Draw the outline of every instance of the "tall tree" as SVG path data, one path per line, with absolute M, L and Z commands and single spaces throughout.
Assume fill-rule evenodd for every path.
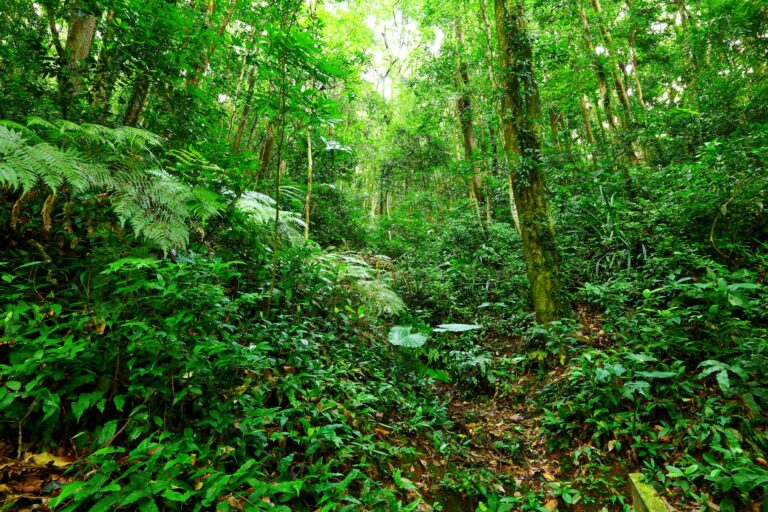
M 483 184 L 483 177 L 477 159 L 478 144 L 474 126 L 472 97 L 469 87 L 469 74 L 467 65 L 462 56 L 465 42 L 464 36 L 459 19 L 455 23 L 455 29 L 457 46 L 455 55 L 458 93 L 457 104 L 457 109 L 461 130 L 465 160 L 471 169 L 471 192 L 478 206 L 478 211 L 484 200 Z
M 533 52 L 522 0 L 495 0 L 496 27 L 500 50 L 500 62 L 502 67 L 504 144 L 508 157 L 514 168 L 512 172 L 512 189 L 520 218 L 523 249 L 537 323 L 544 324 L 556 320 L 560 312 L 559 254 L 556 245 L 541 155 L 541 128 L 539 119 L 541 115 L 538 87 L 534 72 Z

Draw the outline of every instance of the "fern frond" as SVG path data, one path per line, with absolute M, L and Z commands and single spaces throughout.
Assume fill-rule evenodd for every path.
M 406 306 L 404 302 L 391 287 L 389 277 L 389 272 L 375 272 L 373 268 L 356 253 L 343 253 L 327 252 L 313 257 L 320 265 L 319 271 L 328 278 L 348 284 L 358 295 L 368 310 L 379 315 L 385 314 L 390 315 L 396 314 L 404 310 Z
M 153 147 L 159 147 L 162 143 L 162 138 L 154 133 L 134 127 L 123 126 L 113 130 L 114 140 L 115 144 L 119 147 L 128 148 L 137 151 L 148 151 Z
M 32 116 L 27 119 L 27 126 L 30 127 L 38 126 L 50 131 L 54 131 L 58 130 L 56 125 L 48 121 L 36 116 Z
M 4 126 L 13 130 L 20 133 L 25 138 L 34 142 L 43 142 L 43 139 L 38 136 L 39 135 L 26 126 L 16 122 L 8 120 L 0 120 L 0 125 Z
M 248 214 L 252 219 L 258 223 L 265 224 L 272 222 L 275 217 L 276 202 L 271 196 L 257 191 L 246 191 L 240 198 L 236 204 L 239 209 Z M 295 230 L 295 228 L 303 228 L 304 222 L 299 213 L 284 210 L 280 210 L 281 225 L 290 227 Z
M 222 208 L 221 194 L 200 188 L 191 188 L 165 171 L 141 169 L 147 158 L 135 158 L 140 149 L 158 145 L 162 139 L 146 131 L 128 127 L 113 129 L 94 124 L 80 125 L 66 121 L 53 124 L 39 118 L 30 118 L 29 124 L 47 131 L 49 142 L 29 142 L 40 138 L 27 128 L 21 129 L 7 123 L 0 123 L 0 186 L 22 191 L 22 197 L 31 197 L 31 192 L 44 188 L 49 189 L 43 211 L 44 229 L 50 229 L 55 197 L 58 190 L 64 186 L 73 200 L 80 194 L 91 192 L 109 193 L 112 210 L 122 226 L 129 226 L 137 237 L 143 238 L 165 250 L 186 245 L 189 240 L 188 223 L 196 219 L 205 219 L 219 213 Z M 17 201 L 14 207 L 20 209 L 24 202 Z M 33 133 L 34 137 L 24 137 L 27 132 Z M 88 155 L 79 151 L 82 146 Z
M 86 190 L 95 174 L 99 174 L 95 167 L 73 150 L 62 150 L 47 143 L 29 145 L 21 133 L 0 125 L 0 183 L 14 189 L 21 188 L 25 194 L 42 183 L 52 190 L 66 184 L 74 191 L 79 192 Z

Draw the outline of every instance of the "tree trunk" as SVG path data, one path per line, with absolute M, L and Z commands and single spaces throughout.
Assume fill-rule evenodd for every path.
M 582 0 L 579 11 L 582 27 L 582 37 L 591 62 L 596 74 L 601 102 L 604 109 L 609 127 L 613 132 L 616 129 L 614 116 L 611 103 L 611 95 L 607 85 L 607 75 L 600 59 L 596 52 L 592 39 L 590 28 Z
M 495 0 L 495 13 L 504 89 L 503 110 L 505 150 L 515 163 L 511 186 L 520 217 L 523 249 L 537 323 L 546 324 L 559 318 L 560 309 L 559 254 L 555 244 L 554 231 L 551 218 L 541 154 L 541 127 L 539 121 L 541 113 L 538 89 L 534 69 L 532 45 L 525 18 L 522 0 Z
M 232 144 L 232 153 L 236 155 L 239 152 L 246 124 L 250 111 L 252 98 L 254 93 L 255 77 L 255 71 L 252 71 L 249 77 L 248 84 L 248 90 L 246 94 L 245 102 L 242 114 Z
M 131 96 L 129 100 L 125 115 L 124 114 L 123 124 L 130 126 L 136 126 L 138 122 L 140 114 L 145 105 L 149 92 L 150 83 L 146 74 L 140 73 L 135 80 Z
M 102 39 L 102 43 L 98 57 L 92 90 L 91 106 L 97 111 L 97 115 L 103 118 L 108 113 L 109 105 L 115 83 L 110 70 L 113 54 L 107 42 L 110 27 L 115 15 L 115 10 L 110 10 L 106 16 L 104 33 Z
M 310 223 L 310 211 L 313 181 L 313 160 L 312 145 L 310 129 L 308 127 L 306 131 L 307 153 L 308 160 L 307 171 L 307 183 L 304 217 L 305 222 L 304 231 L 304 237 L 305 241 L 309 239 Z
M 82 91 L 82 62 L 88 58 L 92 44 L 96 29 L 97 17 L 95 13 L 84 12 L 83 7 L 79 2 L 75 2 L 72 8 L 66 44 L 66 52 L 68 59 L 69 75 L 68 79 L 69 87 L 69 91 L 74 97 Z
M 79 1 L 75 1 L 72 6 L 67 34 L 66 46 L 62 45 L 60 34 L 57 27 L 54 11 L 46 2 L 45 7 L 47 18 L 55 49 L 62 65 L 58 80 L 62 104 L 62 111 L 64 118 L 68 118 L 70 108 L 74 102 L 75 96 L 82 91 L 82 63 L 89 55 L 96 29 L 97 15 L 92 12 L 86 12 Z
M 644 99 L 643 89 L 642 88 L 639 75 L 637 52 L 635 46 L 636 29 L 632 28 L 629 41 L 630 47 L 630 51 L 632 62 L 634 83 L 637 90 L 637 96 L 639 104 L 643 109 L 647 109 Z
M 611 65 L 611 72 L 617 94 L 624 108 L 626 117 L 624 121 L 625 126 L 631 125 L 631 108 L 629 98 L 624 83 L 621 78 L 622 69 L 615 57 L 615 51 L 612 36 L 606 25 L 605 20 L 602 19 L 602 9 L 599 0 L 592 0 L 592 5 L 595 12 L 599 18 L 598 23 L 599 29 L 605 43 L 608 54 L 608 59 Z
M 469 89 L 468 67 L 459 54 L 456 54 L 456 69 L 458 77 L 459 96 L 457 100 L 457 109 L 461 127 L 465 159 L 472 169 L 471 182 L 472 194 L 479 205 L 484 203 L 483 179 L 482 174 L 476 160 L 476 156 L 478 145 L 473 122 L 472 98 Z M 460 24 L 456 20 L 456 36 L 460 51 L 464 43 L 464 38 Z
M 590 144 L 595 144 L 596 140 L 593 132 L 589 112 L 589 108 L 588 101 L 586 95 L 583 95 L 580 102 L 582 119 L 585 129 L 587 140 Z
M 274 144 L 274 133 L 271 121 L 267 127 L 260 157 L 260 166 L 257 178 L 260 181 L 266 178 L 268 174 L 269 165 L 272 158 L 272 151 Z
M 550 108 L 549 112 L 549 116 L 550 128 L 554 141 L 556 149 L 559 153 L 562 149 L 560 138 L 560 133 L 559 126 L 560 118 L 559 120 L 561 114 L 554 108 Z

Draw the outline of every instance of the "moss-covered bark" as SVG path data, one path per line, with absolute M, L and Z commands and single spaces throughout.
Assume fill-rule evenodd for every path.
M 502 84 L 505 93 L 503 99 L 503 123 L 505 148 L 513 165 L 512 176 L 512 190 L 519 214 L 523 248 L 537 322 L 544 324 L 557 319 L 560 313 L 559 296 L 559 256 L 555 241 L 541 156 L 541 128 L 539 120 L 541 113 L 538 89 L 535 77 L 531 42 L 525 21 L 523 5 L 519 0 L 495 0 L 495 13 L 502 70 Z

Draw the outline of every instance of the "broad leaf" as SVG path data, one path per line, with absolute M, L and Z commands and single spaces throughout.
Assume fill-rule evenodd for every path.
M 480 329 L 483 327 L 475 324 L 442 324 L 434 329 L 434 332 L 463 332 Z
M 427 340 L 426 336 L 416 333 L 412 333 L 412 326 L 395 326 L 390 330 L 388 338 L 392 345 L 410 348 L 417 348 L 423 346 Z

